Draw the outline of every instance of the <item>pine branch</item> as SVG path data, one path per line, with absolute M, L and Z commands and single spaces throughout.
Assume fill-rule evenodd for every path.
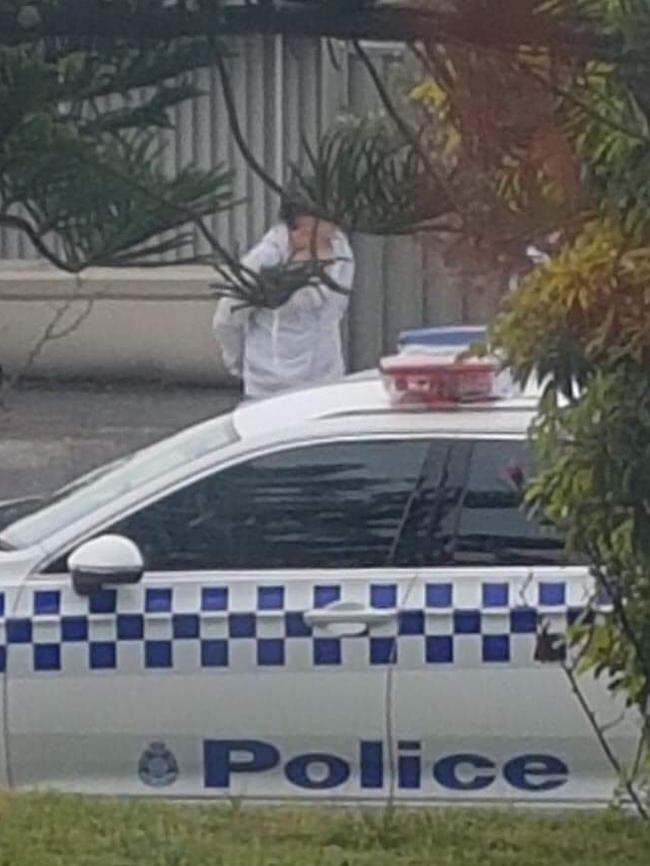
M 225 61 L 220 53 L 216 51 L 215 60 L 219 72 L 230 129 L 236 144 L 242 156 L 249 167 L 264 183 L 270 189 L 282 197 L 284 188 L 268 174 L 253 154 L 244 137 L 239 123 L 233 90 Z
M 26 235 L 39 253 L 52 264 L 59 269 L 69 273 L 75 274 L 82 270 L 84 265 L 73 264 L 61 258 L 45 244 L 42 237 L 28 221 L 20 217 L 4 214 L 0 214 L 0 225 L 18 230 Z
M 462 208 L 456 198 L 453 188 L 444 175 L 432 162 L 427 152 L 422 146 L 418 137 L 407 121 L 403 118 L 390 96 L 387 88 L 370 58 L 357 40 L 353 44 L 356 52 L 369 74 L 372 80 L 378 95 L 385 110 L 405 140 L 417 155 L 431 176 L 435 178 L 447 198 L 448 203 L 458 214 L 462 214 Z

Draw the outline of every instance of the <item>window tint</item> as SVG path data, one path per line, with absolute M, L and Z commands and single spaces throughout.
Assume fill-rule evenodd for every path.
M 413 550 L 405 537 L 398 554 L 396 539 L 407 513 L 430 443 L 424 440 L 345 442 L 295 449 L 264 456 L 221 471 L 168 496 L 117 523 L 107 531 L 126 535 L 139 545 L 150 570 L 378 567 L 410 556 Z
M 457 536 L 461 507 L 466 488 L 468 467 L 473 445 L 469 440 L 436 440 L 431 444 L 424 467 L 408 506 L 395 558 L 396 564 L 425 566 L 430 565 L 454 565 L 454 542 Z
M 506 441 L 485 441 L 474 443 L 468 476 L 456 533 L 449 538 L 447 553 L 456 565 L 469 566 L 511 565 L 563 565 L 567 563 L 563 539 L 551 525 L 528 514 L 522 503 L 523 486 L 533 470 L 531 458 L 526 442 Z
M 562 538 L 552 526 L 534 518 L 523 505 L 524 485 L 533 470 L 527 443 L 522 441 L 500 440 L 471 441 L 467 440 L 440 440 L 432 445 L 419 485 L 410 504 L 396 559 L 422 566 L 532 566 L 569 564 Z
M 561 537 L 551 526 L 535 521 L 522 506 L 523 487 L 533 468 L 525 441 L 432 440 L 352 441 L 304 447 L 261 457 L 224 470 L 165 497 L 104 530 L 126 535 L 139 545 L 149 570 L 271 569 L 276 568 L 352 568 L 394 566 L 529 566 L 569 564 Z M 47 571 L 65 571 L 67 555 L 51 565 Z
M 35 500 L 32 507 L 25 509 L 23 516 L 16 514 L 11 524 L 0 519 L 0 525 L 6 526 L 0 540 L 11 548 L 22 548 L 39 543 L 95 510 L 99 509 L 117 500 L 126 493 L 211 452 L 215 452 L 237 441 L 238 436 L 233 424 L 232 415 L 227 414 L 196 425 L 106 466 L 96 469 L 41 500 Z

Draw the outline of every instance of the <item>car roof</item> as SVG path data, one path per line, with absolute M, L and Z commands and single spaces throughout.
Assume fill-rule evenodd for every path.
M 267 434 L 283 438 L 300 427 L 308 426 L 312 433 L 329 428 L 334 419 L 347 422 L 343 426 L 354 432 L 389 430 L 405 431 L 447 431 L 486 433 L 494 432 L 520 434 L 527 430 L 539 402 L 540 390 L 533 386 L 522 390 L 513 386 L 511 380 L 497 377 L 495 391 L 503 396 L 485 402 L 435 408 L 423 406 L 396 406 L 391 403 L 378 371 L 364 371 L 331 384 L 283 393 L 273 397 L 242 402 L 233 413 L 233 422 L 240 439 L 245 440 Z

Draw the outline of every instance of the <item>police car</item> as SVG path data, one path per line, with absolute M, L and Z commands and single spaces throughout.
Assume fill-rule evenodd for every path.
M 594 591 L 585 565 L 567 560 L 561 537 L 528 517 L 520 503 L 530 463 L 525 436 L 537 404 L 534 395 L 497 398 L 498 380 L 489 364 L 424 357 L 406 346 L 403 353 L 382 363 L 382 373 L 243 405 L 232 413 L 203 423 L 88 476 L 48 499 L 4 517 L 0 547 L 0 785 L 98 793 L 200 797 L 414 803 L 477 802 L 592 805 L 608 801 L 617 782 L 562 668 L 567 625 L 583 614 Z M 614 701 L 604 685 L 588 677 L 580 683 L 622 762 L 634 755 L 639 733 L 637 720 Z

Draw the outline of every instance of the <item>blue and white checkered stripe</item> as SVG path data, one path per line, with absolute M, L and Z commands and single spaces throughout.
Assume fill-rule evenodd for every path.
M 0 673 L 5 671 L 6 667 L 6 636 L 5 613 L 6 598 L 4 592 L 0 592 Z
M 0 591 L 0 670 L 10 669 L 15 675 L 101 672 L 140 673 L 144 671 L 257 670 L 328 668 L 344 665 L 352 670 L 391 664 L 404 668 L 455 664 L 462 667 L 505 664 L 530 665 L 540 621 L 546 622 L 553 633 L 562 633 L 584 608 L 582 604 L 569 604 L 566 581 L 540 582 L 527 589 L 527 599 L 534 595 L 534 603 L 516 603 L 511 582 L 474 582 L 465 586 L 444 582 L 422 583 L 416 597 L 410 598 L 405 583 L 370 583 L 366 600 L 370 607 L 395 612 L 395 618 L 358 637 L 333 637 L 306 624 L 302 611 L 310 607 L 321 608 L 343 599 L 347 585 L 322 583 L 311 587 L 291 585 L 256 585 L 248 581 L 228 586 L 185 585 L 107 589 L 81 600 L 71 589 L 36 589 L 27 595 L 28 610 L 5 619 L 5 596 Z M 297 589 L 311 596 L 309 604 L 295 605 Z

